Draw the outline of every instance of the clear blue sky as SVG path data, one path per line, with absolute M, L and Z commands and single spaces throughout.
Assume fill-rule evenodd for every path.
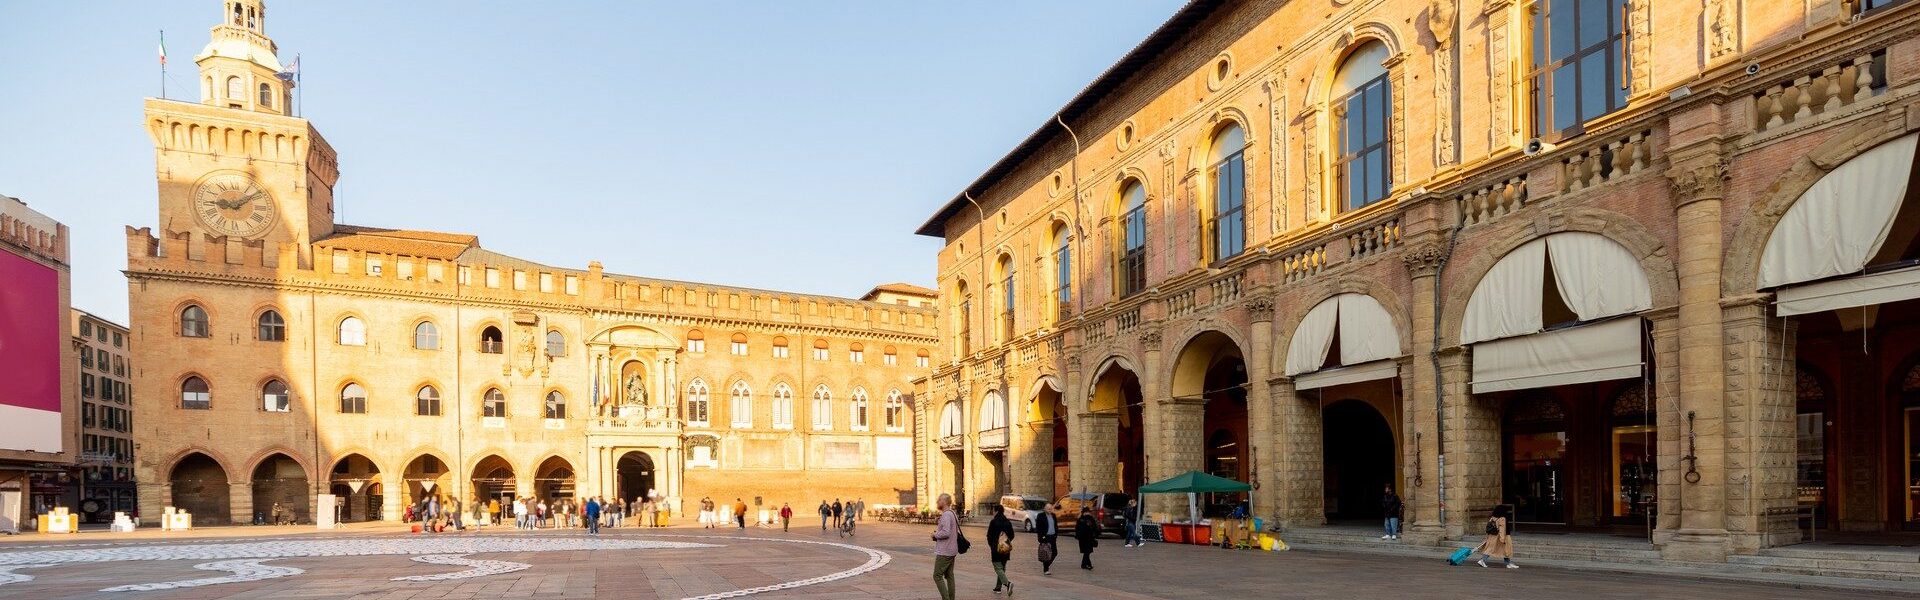
M 888 280 L 931 284 L 939 240 L 912 235 L 918 225 L 1177 9 L 1183 0 L 624 2 L 281 1 L 269 1 L 267 26 L 285 62 L 302 55 L 301 109 L 338 151 L 343 174 L 335 193 L 342 223 L 474 233 L 491 249 L 560 267 L 581 268 L 597 258 L 612 272 L 852 297 Z M 158 94 L 157 36 L 167 31 L 170 97 L 196 98 L 193 57 L 219 14 L 219 0 L 0 2 L 0 194 L 18 197 L 73 229 L 73 304 L 118 321 L 126 318 L 124 225 L 154 226 L 156 209 L 152 145 L 140 125 L 141 99 Z

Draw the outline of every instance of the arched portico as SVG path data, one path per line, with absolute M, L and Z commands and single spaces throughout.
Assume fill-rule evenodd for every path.
M 1248 371 L 1244 353 L 1237 342 L 1221 331 L 1205 331 L 1191 338 L 1176 357 L 1171 380 L 1173 401 L 1166 405 L 1161 425 L 1173 431 L 1196 433 L 1201 436 L 1196 453 L 1191 451 L 1193 444 L 1169 444 L 1163 450 L 1169 475 L 1195 469 L 1237 481 L 1250 481 L 1251 449 L 1248 416 Z M 1223 516 L 1248 499 L 1247 494 L 1212 494 L 1203 500 L 1206 514 Z

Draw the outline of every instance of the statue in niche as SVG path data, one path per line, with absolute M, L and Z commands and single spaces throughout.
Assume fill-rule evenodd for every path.
M 639 374 L 634 374 L 629 377 L 625 385 L 625 403 L 631 405 L 647 405 L 647 393 L 645 389 L 644 382 Z

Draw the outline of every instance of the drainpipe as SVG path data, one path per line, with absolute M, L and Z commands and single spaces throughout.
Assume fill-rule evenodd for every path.
M 1440 356 L 1442 340 L 1441 324 L 1444 301 L 1442 279 L 1459 240 L 1458 225 L 1449 232 L 1449 241 L 1437 264 L 1433 278 L 1432 346 L 1429 357 L 1434 371 L 1435 383 L 1436 442 L 1438 515 L 1443 537 L 1446 527 L 1446 496 L 1447 482 L 1445 472 L 1445 445 L 1444 374 L 1441 368 Z
M 1074 217 L 1074 244 L 1083 246 L 1085 239 L 1081 221 L 1083 209 L 1080 185 L 1078 175 L 1078 156 L 1081 152 L 1081 144 L 1077 135 L 1059 114 L 1055 114 L 1055 120 L 1070 137 L 1074 146 L 1074 152 L 1070 159 L 1070 176 L 1073 188 L 1072 195 L 1075 206 Z M 1085 290 L 1081 289 L 1079 294 L 1075 294 L 1076 310 L 1076 316 L 1084 313 L 1085 297 Z M 1084 252 L 1076 251 L 1074 259 L 1082 259 Z
M 978 218 L 976 229 L 977 250 L 976 255 L 980 265 L 981 276 L 976 287 L 983 292 L 980 305 L 983 317 L 988 315 L 985 309 L 988 299 L 985 293 L 988 277 L 986 249 L 984 243 L 984 231 L 987 224 L 982 207 L 978 201 L 972 197 L 969 190 L 963 190 L 963 197 L 975 207 Z M 962 429 L 961 434 L 964 448 L 964 441 L 971 432 L 975 441 L 974 452 L 978 451 L 978 431 L 969 431 L 970 418 L 972 414 L 970 398 L 962 398 Z M 963 455 L 963 477 L 971 478 L 971 469 L 964 469 L 966 464 L 971 462 L 971 451 Z M 965 492 L 964 482 L 956 482 L 962 484 L 961 492 Z M 956 498 L 956 505 L 965 506 L 959 502 Z M 983 340 L 991 338 L 987 336 L 983 336 Z M 972 349 L 969 339 L 968 349 Z M 969 327 L 969 336 L 973 329 Z M 978 423 L 971 423 L 976 428 Z

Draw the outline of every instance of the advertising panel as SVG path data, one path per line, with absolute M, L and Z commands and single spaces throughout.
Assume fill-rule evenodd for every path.
M 62 452 L 61 388 L 62 343 L 60 331 L 63 318 L 59 306 L 59 275 L 54 269 L 10 252 L 0 252 L 0 296 L 0 382 L 7 382 L 0 386 L 0 449 L 54 453 Z

